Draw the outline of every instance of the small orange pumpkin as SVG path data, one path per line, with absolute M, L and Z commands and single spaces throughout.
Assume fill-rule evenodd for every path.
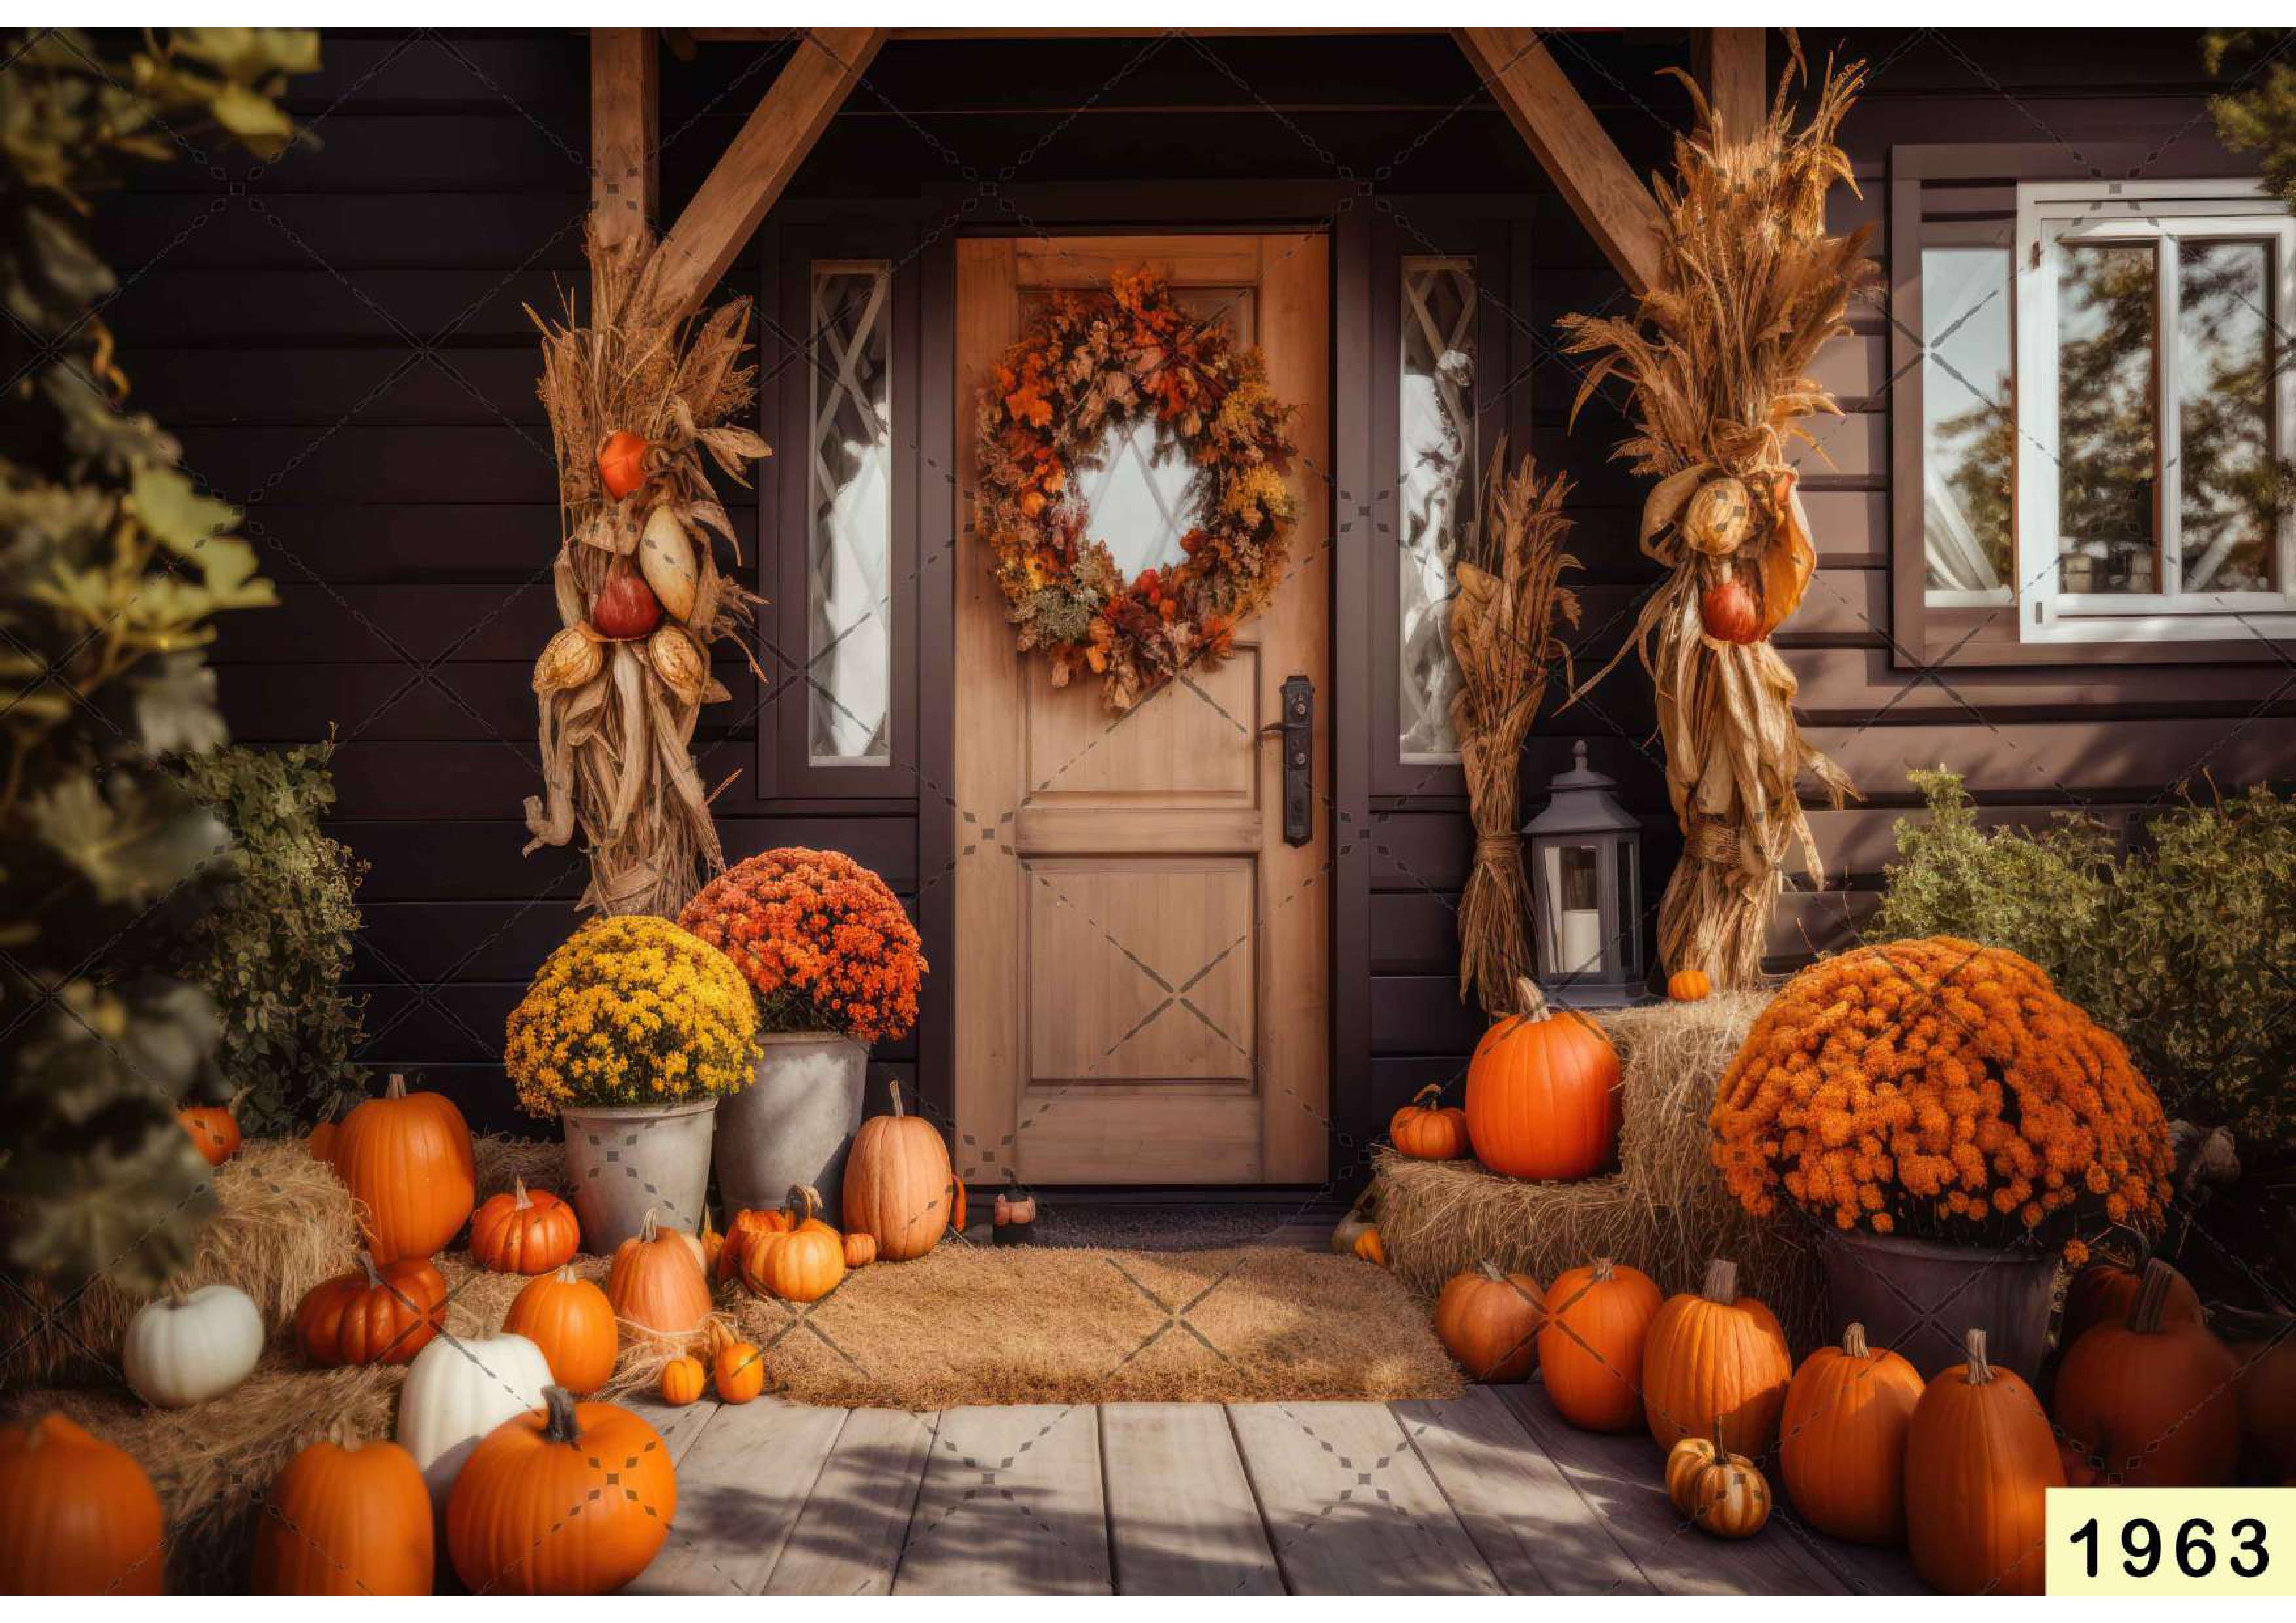
M 1710 977 L 1703 969 L 1685 968 L 1670 973 L 1666 983 L 1667 996 L 1670 1000 L 1683 1002 L 1701 1001 L 1710 996 L 1712 989 Z
M 681 1355 L 665 1362 L 660 1373 L 659 1389 L 663 1401 L 673 1406 L 686 1406 L 699 1400 L 705 1389 L 708 1375 L 701 1361 L 691 1356 Z
M 1525 1381 L 1537 1364 L 1538 1333 L 1544 1320 L 1544 1297 L 1538 1281 L 1529 1275 L 1504 1272 L 1488 1259 L 1475 1268 L 1461 1272 L 1445 1283 L 1435 1307 L 1432 1324 L 1439 1339 L 1472 1379 L 1496 1384 Z
M 713 1266 L 713 1278 L 720 1284 L 738 1277 L 744 1257 L 760 1238 L 766 1234 L 786 1233 L 791 1224 L 787 1214 L 778 1209 L 744 1209 L 736 1211 L 730 1222 L 725 1242 Z
M 434 1506 L 421 1470 L 407 1449 L 393 1441 L 346 1439 L 316 1441 L 299 1452 L 277 1476 L 271 1488 L 268 1511 L 259 1516 L 255 1542 L 253 1591 L 258 1594 L 430 1594 L 435 1582 Z
M 1646 1337 L 1642 1378 L 1645 1420 L 1653 1439 L 1668 1450 L 1685 1438 L 1710 1433 L 1752 1457 L 1766 1456 L 1777 1442 L 1779 1418 L 1793 1368 L 1784 1335 L 1775 1317 L 1761 1301 L 1736 1294 L 1736 1264 L 1715 1258 L 1698 1293 L 1678 1293 L 1661 1305 Z
M 480 1207 L 472 1222 L 471 1250 L 474 1260 L 486 1270 L 533 1275 L 545 1274 L 567 1263 L 578 1250 L 580 1234 L 578 1218 L 573 1208 L 548 1191 L 529 1192 L 521 1177 L 511 1193 L 495 1194 Z
M 644 459 L 650 446 L 643 437 L 625 429 L 609 434 L 601 445 L 596 457 L 601 480 L 610 497 L 618 501 L 635 492 L 644 481 Z
M 878 1256 L 878 1247 L 873 1236 L 856 1231 L 843 1236 L 843 1252 L 845 1263 L 849 1269 L 857 1269 L 874 1263 Z
M 242 1142 L 242 1130 L 229 1105 L 187 1104 L 177 1108 L 177 1119 L 209 1166 L 222 1165 L 238 1151 Z
M 1614 1432 L 1636 1430 L 1644 1425 L 1641 1373 L 1648 1331 L 1661 1305 L 1661 1291 L 1644 1273 L 1606 1258 L 1557 1276 L 1546 1296 L 1546 1313 L 1538 1335 L 1538 1364 L 1549 1399 L 1568 1422 L 1587 1430 Z
M 129 1453 L 95 1437 L 58 1413 L 0 1426 L 0 1594 L 160 1594 L 167 1528 L 161 1504 L 143 1467 Z
M 758 1396 L 764 1389 L 766 1371 L 764 1355 L 755 1344 L 736 1339 L 729 1332 L 719 1332 L 712 1363 L 716 1390 L 720 1400 L 730 1405 L 746 1404 Z
M 709 1283 L 701 1268 L 697 1242 L 693 1236 L 660 1226 L 657 1212 L 648 1209 L 638 1234 L 618 1246 L 610 1266 L 606 1294 L 618 1318 L 656 1338 L 675 1340 L 692 1335 L 703 1323 L 714 1307 Z
M 752 1291 L 792 1302 L 812 1302 L 826 1295 L 844 1279 L 847 1268 L 841 1235 L 816 1217 L 821 1197 L 809 1186 L 797 1185 L 791 1188 L 786 1209 L 792 1221 L 787 1233 L 763 1234 L 742 1262 L 743 1278 Z
M 340 1124 L 332 1119 L 320 1122 L 313 1127 L 307 1141 L 307 1152 L 311 1158 L 324 1162 L 332 1162 L 335 1143 L 339 1131 Z
M 1387 1259 L 1380 1233 L 1375 1225 L 1366 1225 L 1357 1235 L 1351 1249 L 1355 1257 L 1382 1266 L 1387 1266 Z
M 297 1340 L 305 1356 L 315 1364 L 330 1366 L 407 1363 L 443 1329 L 449 1287 L 437 1267 L 427 1259 L 408 1258 L 379 1266 L 368 1253 L 361 1252 L 358 1270 L 329 1279 L 308 1291 L 298 1307 L 295 1324 Z
M 1390 1121 L 1390 1137 L 1398 1152 L 1416 1159 L 1444 1160 L 1459 1159 L 1470 1150 L 1466 1114 L 1462 1108 L 1422 1101 L 1439 1100 L 1443 1091 L 1442 1085 L 1431 1083 L 1419 1090 L 1412 1101 L 1396 1111 Z
M 1525 977 L 1517 981 L 1520 1013 L 1494 1022 L 1480 1042 L 1468 1069 L 1464 1107 L 1473 1151 L 1487 1168 L 1506 1176 L 1533 1179 L 1570 1180 L 1588 1176 L 1606 1165 L 1615 1154 L 1619 1119 L 1620 1061 L 1610 1041 L 1591 1019 L 1574 1011 L 1552 1012 L 1535 982 Z
M 455 1570 L 472 1594 L 597 1594 L 619 1590 L 643 1572 L 660 1549 L 676 1511 L 675 1467 L 660 1435 L 639 1416 L 610 1403 L 580 1403 L 562 1386 L 545 1389 L 545 1406 L 504 1422 L 478 1443 L 455 1481 L 446 1512 L 447 1539 Z
M 617 1360 L 618 1337 L 615 1311 L 605 1292 L 591 1281 L 578 1277 L 570 1266 L 562 1266 L 554 1273 L 537 1277 L 523 1288 L 504 1315 L 503 1331 L 525 1337 L 541 1350 L 554 1381 L 581 1397 L 597 1391 L 611 1378 Z
M 1914 1365 L 1892 1350 L 1871 1350 L 1863 1324 L 1849 1324 L 1839 1348 L 1820 1348 L 1805 1361 L 1789 1386 L 1783 1412 L 1780 1465 L 1784 1484 L 1803 1521 L 1833 1537 L 1867 1544 L 1893 1545 L 1902 1541 L 1905 1523 L 1903 1468 L 1906 1432 L 1924 1385 Z
M 725 1236 L 715 1229 L 713 1217 L 705 1206 L 703 1220 L 698 1237 L 701 1259 L 705 1275 L 714 1279 L 725 1246 Z
M 1675 1508 L 1701 1529 L 1722 1537 L 1742 1538 L 1752 1536 L 1767 1522 L 1773 1505 L 1768 1481 L 1751 1458 L 1726 1450 L 1718 1436 L 1712 1438 L 1686 1437 L 1669 1451 L 1665 1471 L 1666 1488 Z

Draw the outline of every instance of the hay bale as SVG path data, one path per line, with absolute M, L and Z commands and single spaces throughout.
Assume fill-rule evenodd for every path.
M 249 1293 L 273 1332 L 289 1324 L 304 1293 L 315 1284 L 355 1266 L 357 1240 L 357 1205 L 329 1167 L 310 1158 L 302 1139 L 252 1141 L 213 1173 L 217 1210 L 200 1233 L 195 1256 L 184 1275 L 191 1284 L 230 1283 Z M 75 1298 L 33 1281 L 26 1286 L 31 1306 L 11 1305 L 34 1321 L 0 1372 L 0 1389 L 68 1379 L 117 1380 L 117 1359 L 129 1321 L 147 1299 L 100 1277 Z
M 1376 1153 L 1376 1221 L 1391 1267 L 1414 1289 L 1432 1295 L 1450 1275 L 1488 1258 L 1545 1281 L 1600 1255 L 1640 1267 L 1669 1292 L 1695 1288 L 1710 1256 L 1728 1256 L 1740 1264 L 1741 1288 L 1773 1307 L 1798 1351 L 1822 1338 L 1822 1275 L 1805 1229 L 1753 1218 L 1724 1188 L 1710 1158 L 1709 1113 L 1718 1081 L 1768 997 L 1757 992 L 1605 1012 L 1600 1018 L 1622 1059 L 1622 1110 L 1618 1171 L 1574 1183 L 1533 1183 L 1493 1174 L 1473 1161 L 1416 1161 L 1382 1146 Z
M 560 1138 L 530 1139 L 496 1134 L 473 1135 L 477 1194 L 480 1201 L 494 1193 L 510 1191 L 514 1181 L 522 1179 L 529 1187 L 564 1195 L 569 1191 L 563 1142 Z

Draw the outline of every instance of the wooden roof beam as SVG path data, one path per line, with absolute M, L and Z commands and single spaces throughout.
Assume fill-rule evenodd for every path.
M 662 241 L 662 292 L 676 310 L 689 311 L 713 288 L 780 196 L 842 102 L 891 32 L 884 29 L 815 29 L 802 37 L 767 94 Z
M 1768 109 L 1766 29 L 1694 29 L 1693 45 L 1693 73 L 1718 119 L 1726 142 L 1744 142 L 1763 127 Z
M 658 207 L 658 36 L 652 29 L 592 29 L 590 34 L 590 68 L 592 218 L 601 242 L 616 245 L 650 229 Z
M 1654 197 L 1625 160 L 1540 40 L 1538 30 L 1520 28 L 1465 28 L 1453 30 L 1461 48 L 1595 242 L 1637 296 L 1650 290 L 1658 273 L 1660 217 Z

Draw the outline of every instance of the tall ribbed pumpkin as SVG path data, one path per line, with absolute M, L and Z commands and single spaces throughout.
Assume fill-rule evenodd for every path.
M 1690 1436 L 1718 1436 L 1726 1448 L 1760 1461 L 1777 1441 L 1779 1418 L 1792 1371 L 1790 1354 L 1782 1329 L 1769 1309 L 1756 1299 L 1736 1295 L 1736 1264 L 1718 1258 L 1710 1262 L 1700 1292 L 1674 1295 L 1660 1307 L 1646 1339 L 1642 1376 L 1644 1418 L 1652 1436 L 1664 1450 Z
M 888 1081 L 892 1112 L 865 1120 L 855 1139 L 844 1173 L 841 1211 L 846 1230 L 868 1234 L 877 1242 L 881 1259 L 907 1260 L 930 1253 L 949 1225 L 954 1174 L 947 1149 L 938 1130 L 927 1119 L 906 1114 L 898 1080 Z
M 1468 1128 L 1475 1155 L 1488 1168 L 1501 1174 L 1529 1179 L 1566 1180 L 1585 1177 L 1604 1168 L 1616 1153 L 1620 1060 L 1608 1038 L 1590 1018 L 1573 1011 L 1551 1012 L 1537 984 L 1524 977 L 1517 981 L 1520 1013 L 1497 1021 L 1485 1032 L 1470 1063 L 1464 1092 Z
M 1603 1431 L 1632 1431 L 1644 1425 L 1641 1373 L 1649 1330 L 1661 1306 L 1661 1291 L 1645 1274 L 1606 1258 L 1558 1275 L 1546 1295 L 1546 1317 L 1538 1335 L 1538 1362 L 1549 1399 L 1566 1420 L 1583 1429 Z
M 2204 1325 L 2171 1316 L 2170 1302 L 2178 1287 L 2191 1291 L 2176 1269 L 2156 1258 L 2147 1263 L 2133 1307 L 2125 1320 L 2097 1323 L 2071 1345 L 2060 1365 L 2054 1390 L 2054 1416 L 2070 1480 L 2079 1484 L 2169 1488 L 2216 1486 L 2233 1480 L 2241 1441 L 2236 1382 L 2240 1365 L 2230 1350 Z
M 160 1594 L 166 1519 L 158 1496 L 142 1466 L 127 1452 L 94 1436 L 58 1413 L 35 1422 L 0 1426 L 0 1594 Z
M 660 1226 L 656 1212 L 647 1210 L 638 1234 L 618 1246 L 610 1266 L 606 1293 L 618 1318 L 657 1338 L 675 1341 L 686 1338 L 700 1328 L 714 1307 L 709 1286 L 702 1271 L 698 1245 L 693 1238 Z
M 377 1263 L 432 1256 L 447 1247 L 471 1216 L 477 1193 L 472 1135 L 460 1111 L 449 1099 L 435 1092 L 407 1092 L 403 1075 L 392 1074 L 382 1096 L 362 1102 L 342 1120 L 334 1140 L 331 1162 L 345 1184 L 363 1204 L 367 1249 Z
M 1991 1368 L 1985 1357 L 1985 1332 L 1972 1328 L 1965 1337 L 1967 1362 L 1943 1371 L 1926 1386 L 1909 1422 L 1906 1450 L 1905 1496 L 1908 1547 L 1916 1573 L 1935 1589 L 1950 1594 L 2039 1594 L 2043 1592 L 2046 1489 L 2066 1483 L 2051 1424 L 2033 1392 L 2013 1372 Z
M 1863 1324 L 1850 1324 L 1839 1348 L 1820 1348 L 1806 1360 L 1788 1388 L 1783 1415 L 1780 1461 L 1783 1480 L 1804 1521 L 1837 1537 L 1872 1544 L 1898 1544 L 1904 1537 L 1904 1463 L 1906 1436 L 1924 1385 L 1912 1365 L 1891 1349 L 1871 1350 Z
M 267 1508 L 258 1512 L 252 1590 L 259 1594 L 430 1594 L 434 1578 L 434 1508 L 422 1473 L 408 1450 L 394 1442 L 348 1439 L 315 1442 L 295 1456 L 274 1480 Z

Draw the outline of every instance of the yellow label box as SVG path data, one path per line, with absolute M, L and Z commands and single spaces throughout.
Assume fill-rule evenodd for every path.
M 2056 1594 L 2210 1594 L 2296 1595 L 2296 1488 L 2049 1488 L 2046 1496 L 2046 1589 Z

